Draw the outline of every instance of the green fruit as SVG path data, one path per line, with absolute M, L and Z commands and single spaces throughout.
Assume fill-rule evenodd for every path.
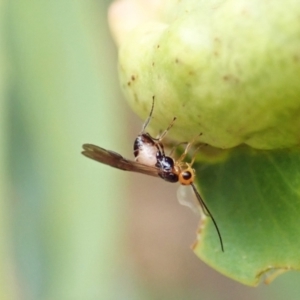
M 258 0 L 246 1 L 234 0 L 229 1 L 187 1 L 180 6 L 166 6 L 162 12 L 160 20 L 144 22 L 130 32 L 121 45 L 119 55 L 119 67 L 122 86 L 126 97 L 135 111 L 145 120 L 151 107 L 152 97 L 155 96 L 154 120 L 151 125 L 156 131 L 166 128 L 174 116 L 178 117 L 176 123 L 169 136 L 178 141 L 188 141 L 202 132 L 201 141 L 218 148 L 230 148 L 244 143 L 258 149 L 274 149 L 299 145 L 300 110 L 300 6 L 298 1 L 264 1 Z

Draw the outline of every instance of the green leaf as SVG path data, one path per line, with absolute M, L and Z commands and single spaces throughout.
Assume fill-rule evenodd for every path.
M 225 249 L 224 254 L 221 250 L 217 234 L 212 222 L 207 218 L 207 227 L 198 234 L 199 241 L 194 246 L 195 253 L 204 261 L 225 275 L 248 285 L 256 285 L 263 274 L 271 269 L 300 269 L 299 251 L 300 245 L 300 223 L 299 219 L 300 211 L 300 149 L 291 150 L 259 151 L 246 147 L 240 147 L 231 151 L 225 160 L 204 165 L 198 163 L 196 166 L 201 193 L 210 209 L 221 231 Z

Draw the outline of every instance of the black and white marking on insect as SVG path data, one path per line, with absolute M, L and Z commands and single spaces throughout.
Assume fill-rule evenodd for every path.
M 117 153 L 91 144 L 84 144 L 82 154 L 89 158 L 118 169 L 140 173 L 151 176 L 159 177 L 168 182 L 178 182 L 182 185 L 191 185 L 195 195 L 204 213 L 208 216 L 210 216 L 216 229 L 219 238 L 222 251 L 224 252 L 223 242 L 220 231 L 215 220 L 204 201 L 197 190 L 194 182 L 196 174 L 194 169 L 192 167 L 195 157 L 194 157 L 190 163 L 184 162 L 184 160 L 193 142 L 187 144 L 185 150 L 178 160 L 174 160 L 171 156 L 166 156 L 164 152 L 164 148 L 161 141 L 171 127 L 176 118 L 175 117 L 167 129 L 157 139 L 152 137 L 145 130 L 151 118 L 154 104 L 154 97 L 153 99 L 152 109 L 149 116 L 143 127 L 141 134 L 137 138 L 134 143 L 134 149 L 135 161 L 126 159 Z
M 173 125 L 176 118 L 174 118 L 166 130 L 160 135 L 156 138 L 152 137 L 149 133 L 146 132 L 146 129 L 152 117 L 154 106 L 154 102 L 155 98 L 153 95 L 152 107 L 149 115 L 146 121 L 143 126 L 141 133 L 137 137 L 134 142 L 133 148 L 134 150 L 135 161 L 145 165 L 151 166 L 155 166 L 157 162 L 157 154 L 158 152 L 164 155 L 164 148 L 161 142 L 169 130 Z

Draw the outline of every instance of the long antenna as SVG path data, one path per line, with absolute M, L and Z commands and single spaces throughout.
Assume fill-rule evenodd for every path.
M 194 184 L 192 182 L 191 185 L 198 200 L 202 208 L 204 207 L 207 213 L 208 213 L 212 220 L 216 229 L 217 233 L 219 237 L 220 242 L 222 251 L 224 252 L 223 240 L 222 239 L 221 234 L 216 222 L 211 213 L 206 205 L 204 201 L 201 197 Z

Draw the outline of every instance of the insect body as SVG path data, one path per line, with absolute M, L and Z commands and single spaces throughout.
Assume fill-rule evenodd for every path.
M 150 121 L 152 115 L 154 103 L 154 98 L 153 100 L 152 108 L 148 118 L 144 125 L 141 133 L 139 134 L 134 143 L 134 151 L 135 161 L 129 160 L 117 153 L 91 144 L 84 144 L 82 154 L 89 158 L 121 170 L 136 172 L 155 177 L 159 177 L 166 181 L 174 183 L 178 182 L 182 185 L 191 185 L 191 186 L 202 209 L 205 214 L 211 217 L 218 234 L 222 251 L 224 251 L 223 241 L 218 227 L 216 222 L 202 198 L 194 185 L 195 175 L 195 171 L 192 167 L 194 159 L 189 163 L 183 161 L 192 143 L 188 143 L 183 154 L 182 154 L 178 160 L 175 160 L 171 157 L 165 155 L 162 140 L 172 126 L 176 119 L 175 117 L 169 126 L 158 138 L 154 138 L 149 134 L 144 131 Z
M 152 166 L 146 165 L 139 162 L 126 159 L 117 153 L 91 144 L 84 144 L 82 154 L 89 158 L 118 169 L 140 173 L 155 177 L 159 177 L 169 182 L 178 182 L 183 185 L 191 185 L 191 186 L 204 213 L 211 217 L 217 231 L 220 241 L 222 251 L 224 251 L 223 242 L 220 232 L 215 220 L 209 210 L 196 188 L 194 184 L 195 170 L 190 166 L 193 165 L 179 160 L 175 162 L 173 158 L 164 155 L 160 152 L 158 152 L 156 165 Z

